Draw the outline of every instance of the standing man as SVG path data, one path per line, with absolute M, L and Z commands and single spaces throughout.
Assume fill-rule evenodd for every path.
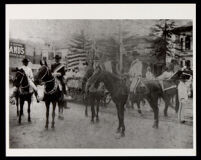
M 129 71 L 129 75 L 131 83 L 130 88 L 130 92 L 134 92 L 135 94 L 136 87 L 138 82 L 142 76 L 142 62 L 138 59 L 134 60 L 131 64 L 130 70 Z
M 56 55 L 55 58 L 55 63 L 51 65 L 51 71 L 54 77 L 56 77 L 56 78 L 60 83 L 62 87 L 62 91 L 65 95 L 67 94 L 65 85 L 64 80 L 65 71 L 65 67 L 64 65 L 60 63 L 61 57 L 58 55 Z

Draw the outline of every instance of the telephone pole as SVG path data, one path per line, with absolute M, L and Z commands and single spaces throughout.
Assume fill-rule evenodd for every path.
M 119 70 L 120 68 L 120 73 L 122 73 L 123 69 L 123 48 L 122 35 L 122 20 L 120 20 L 119 27 L 119 45 L 120 59 L 120 65 L 119 68 L 120 66 Z

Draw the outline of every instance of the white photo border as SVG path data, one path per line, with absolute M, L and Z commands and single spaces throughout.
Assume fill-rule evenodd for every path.
M 8 105 L 9 99 L 9 92 L 8 94 L 9 86 L 9 42 L 9 20 L 14 19 L 189 19 L 193 21 L 193 76 L 194 74 L 193 83 L 193 93 L 194 97 L 193 102 L 193 149 L 13 149 L 9 148 L 9 106 L 6 106 L 6 156 L 74 156 L 196 156 L 196 52 L 196 4 L 30 4 L 6 4 L 6 71 L 6 105 Z

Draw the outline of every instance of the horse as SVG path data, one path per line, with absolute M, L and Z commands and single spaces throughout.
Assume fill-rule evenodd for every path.
M 64 95 L 62 91 L 60 90 L 55 78 L 53 76 L 51 73 L 51 72 L 47 65 L 43 64 L 39 69 L 35 77 L 35 84 L 40 85 L 44 83 L 45 88 L 43 101 L 45 101 L 46 109 L 46 123 L 45 128 L 48 129 L 49 119 L 49 112 L 50 104 L 51 102 L 53 106 L 52 115 L 52 119 L 51 128 L 54 128 L 55 120 L 54 122 L 55 116 L 55 111 L 56 105 L 58 102 L 59 117 L 57 118 L 62 119 L 63 119 L 63 109 Z
M 94 123 L 94 117 L 96 117 L 96 120 L 98 123 L 99 119 L 99 108 L 101 100 L 103 97 L 104 92 L 102 88 L 101 90 L 101 87 L 97 89 L 94 88 L 94 90 L 85 91 L 86 86 L 87 82 L 89 79 L 93 74 L 94 70 L 93 68 L 89 68 L 84 76 L 82 83 L 83 98 L 85 105 L 85 115 L 87 118 L 88 114 L 88 107 L 90 104 L 91 108 L 91 116 L 92 114 L 91 118 L 91 122 Z M 96 109 L 95 107 L 96 104 Z
M 126 103 L 128 96 L 128 88 L 125 83 L 122 79 L 118 77 L 114 74 L 110 72 L 99 69 L 96 69 L 93 74 L 89 79 L 86 86 L 86 89 L 87 91 L 90 85 L 94 85 L 95 88 L 98 88 L 100 82 L 103 82 L 106 89 L 110 92 L 111 96 L 112 99 L 116 106 L 118 118 L 119 124 L 117 129 L 117 133 L 120 133 L 121 137 L 123 137 L 125 136 L 125 132 L 124 115 L 124 106 Z
M 160 98 L 162 98 L 164 101 L 165 102 L 164 115 L 165 117 L 169 116 L 167 114 L 168 106 L 170 106 L 175 109 L 176 114 L 178 111 L 179 106 L 178 95 L 177 86 L 177 82 L 175 79 L 163 80 L 164 81 L 158 80 L 146 80 L 140 79 L 139 82 L 136 87 L 136 95 L 139 94 L 141 94 L 148 102 L 150 106 L 153 110 L 154 114 L 154 121 L 153 128 L 158 128 L 159 119 L 158 113 L 159 115 L 158 100 Z M 176 105 L 177 106 L 173 107 L 170 101 L 173 96 L 176 96 Z M 164 88 L 164 87 L 166 86 L 170 86 L 166 88 Z
M 24 70 L 22 69 L 20 69 L 16 68 L 16 73 L 13 83 L 13 85 L 17 87 L 17 91 L 14 94 L 15 99 L 16 97 L 17 113 L 18 117 L 19 115 L 18 123 L 21 124 L 21 117 L 23 114 L 23 110 L 24 102 L 27 101 L 28 103 L 28 111 L 27 109 L 28 115 L 28 122 L 31 122 L 31 118 L 30 114 L 31 110 L 31 98 L 33 94 L 33 91 L 30 91 L 30 87 L 27 76 L 26 75 Z M 18 104 L 18 99 L 20 102 L 20 111 L 19 113 Z

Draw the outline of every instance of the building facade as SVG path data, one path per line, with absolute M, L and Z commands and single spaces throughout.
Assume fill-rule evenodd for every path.
M 178 27 L 173 30 L 172 41 L 173 39 L 172 50 L 172 56 L 167 57 L 166 61 L 167 63 L 172 61 L 173 60 L 177 61 L 180 66 L 181 67 L 186 66 L 192 69 L 193 67 L 193 38 L 192 29 L 192 25 L 188 25 L 190 26 L 184 26 Z

